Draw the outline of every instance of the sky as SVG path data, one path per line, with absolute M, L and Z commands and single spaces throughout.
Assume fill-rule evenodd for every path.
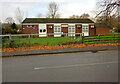
M 76 15 L 80 15 L 84 13 L 87 13 L 91 15 L 92 17 L 92 12 L 94 9 L 96 4 L 96 0 L 0 0 L 0 18 L 1 22 L 4 22 L 7 17 L 13 17 L 11 18 L 16 19 L 15 16 L 16 16 L 15 13 L 16 9 L 19 8 L 23 11 L 24 11 L 24 15 L 25 17 L 34 18 L 39 14 L 41 14 L 41 17 L 44 17 L 42 18 L 46 17 L 46 16 L 48 12 L 48 6 L 50 2 L 55 2 L 57 3 L 59 7 L 59 11 L 58 11 L 60 14 L 61 18 L 69 18 L 69 16 Z

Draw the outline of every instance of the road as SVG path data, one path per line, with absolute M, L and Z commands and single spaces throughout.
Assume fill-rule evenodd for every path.
M 74 53 L 70 53 L 64 54 L 66 53 L 61 54 L 43 55 L 31 56 L 27 56 L 11 57 L 3 58 L 3 82 L 117 82 L 118 80 L 118 51 L 116 50 L 113 50 L 109 51 L 101 51 L 93 53 L 91 52 L 84 52 Z

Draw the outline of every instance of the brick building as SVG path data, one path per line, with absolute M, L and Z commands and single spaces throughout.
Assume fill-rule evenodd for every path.
M 97 23 L 95 24 L 96 28 L 96 35 L 108 35 L 110 31 L 110 28 L 106 25 L 102 23 Z
M 44 34 L 51 33 L 84 33 L 84 36 L 89 36 L 96 35 L 96 31 L 95 24 L 92 20 L 88 19 L 78 19 L 62 18 L 55 19 L 49 18 L 27 18 L 23 21 L 22 26 L 24 35 L 25 34 L 43 34 L 45 35 L 40 35 L 38 36 L 43 37 L 47 36 Z M 60 34 L 56 35 L 53 36 L 55 37 L 59 37 L 62 35 Z M 69 36 L 75 36 L 75 34 L 69 34 Z

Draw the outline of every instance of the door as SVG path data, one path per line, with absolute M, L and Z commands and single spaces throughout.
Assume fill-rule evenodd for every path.
M 68 33 L 75 33 L 75 24 L 69 24 L 68 29 Z M 68 36 L 75 36 L 75 34 L 68 34 Z
M 84 35 L 85 36 L 89 36 L 89 25 L 87 24 L 82 24 L 82 32 Z
M 47 36 L 46 33 L 47 35 L 46 24 L 39 24 L 39 35 L 40 33 L 39 37 L 46 37 Z
M 54 37 L 61 37 L 61 33 L 60 35 L 61 31 L 61 24 L 54 24 L 54 34 L 55 32 Z

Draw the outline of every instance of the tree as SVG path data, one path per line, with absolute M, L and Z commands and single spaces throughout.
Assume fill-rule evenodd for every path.
M 14 23 L 14 19 L 11 17 L 7 17 L 5 20 L 6 23 L 10 24 Z
M 20 24 L 21 24 L 24 18 L 24 12 L 18 7 L 15 12 L 15 17 Z
M 75 18 L 79 18 L 79 16 L 77 15 L 74 15 L 70 16 L 70 18 L 75 19 Z
M 81 15 L 80 18 L 85 19 L 90 17 L 90 15 L 85 13 Z
M 118 0 L 99 0 L 97 3 L 97 4 L 96 8 L 98 13 L 97 12 L 95 19 L 96 17 L 96 22 L 104 23 L 112 29 L 115 28 L 116 28 L 118 31 L 120 27 L 119 26 L 119 19 L 118 21 L 119 15 L 117 15 L 117 11 L 118 13 L 117 8 L 119 8 L 120 2 L 120 0 L 118 3 Z
M 89 18 L 90 16 L 91 15 L 85 13 L 79 16 L 80 15 L 73 15 L 69 17 L 73 19 L 79 18 L 78 19 L 82 18 L 83 19 Z
M 54 2 L 50 2 L 52 3 L 49 3 L 48 10 L 47 18 L 59 18 L 60 16 L 59 12 L 58 14 L 58 8 L 59 10 L 58 4 Z
M 17 31 L 17 26 L 14 22 L 11 26 L 12 29 L 16 29 Z

